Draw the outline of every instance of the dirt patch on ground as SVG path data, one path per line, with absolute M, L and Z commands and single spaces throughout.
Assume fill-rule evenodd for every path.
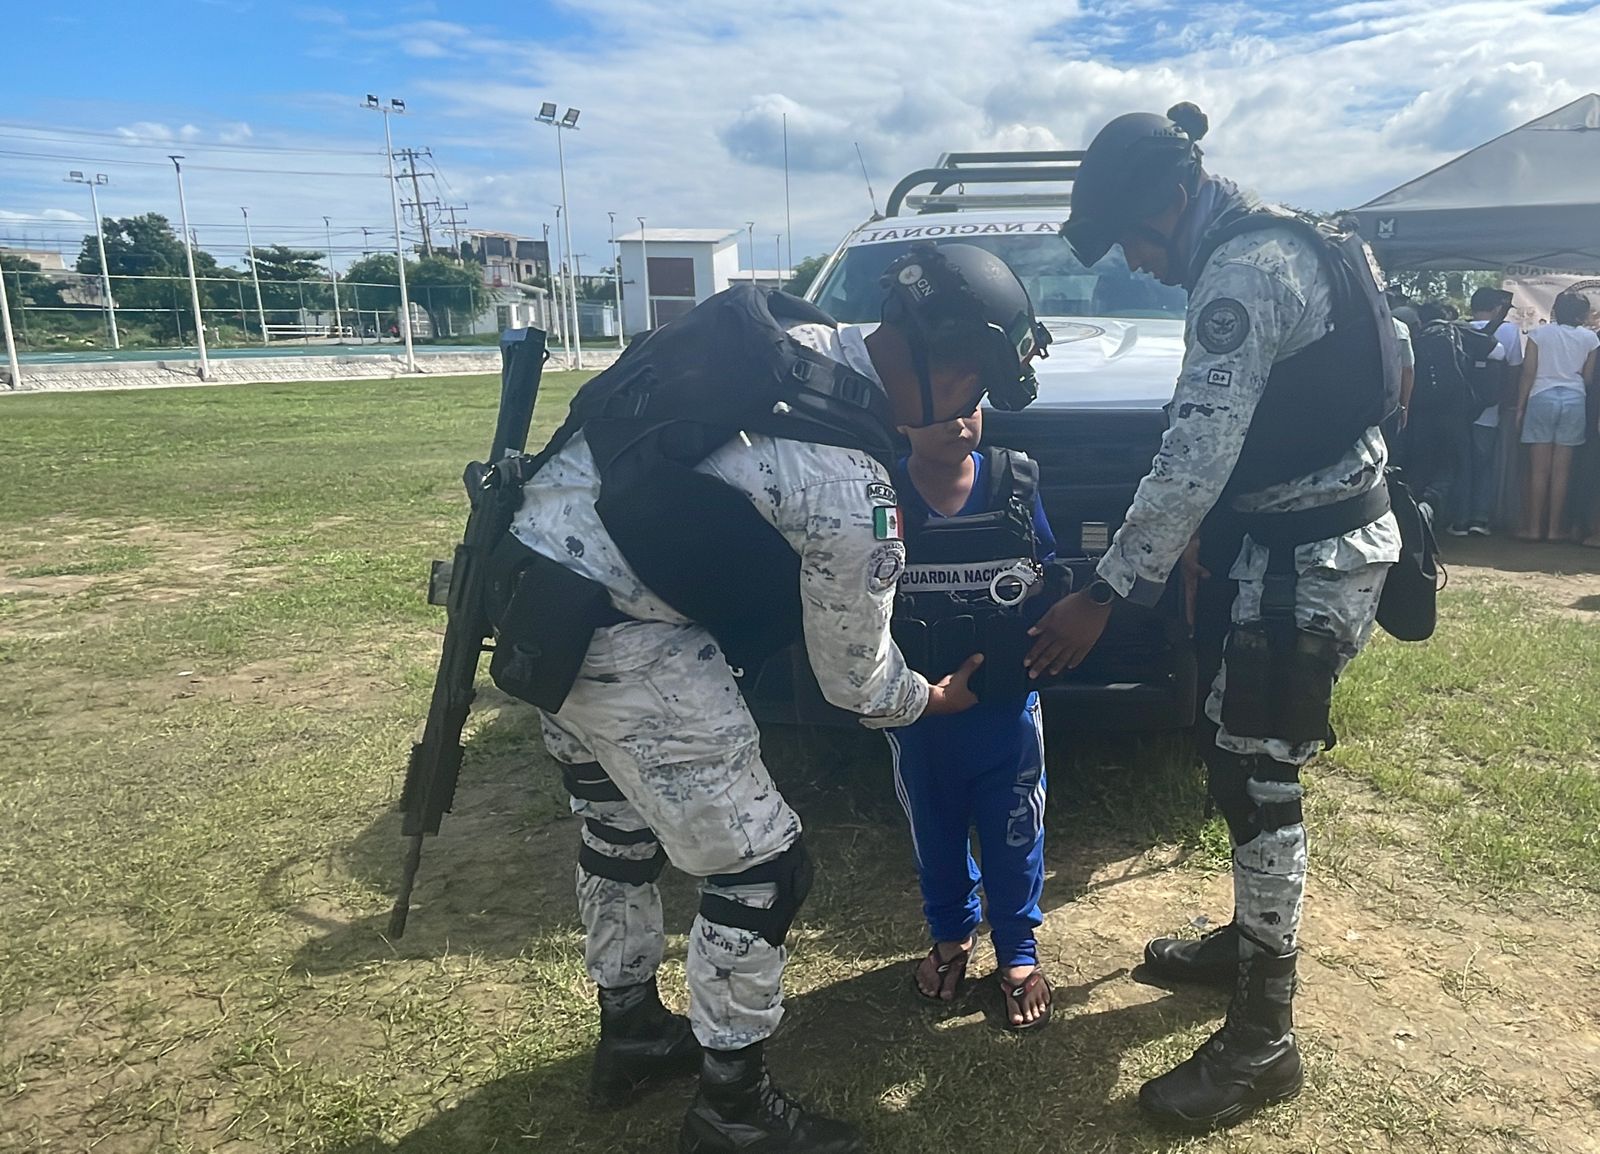
M 1452 582 L 1515 590 L 1560 615 L 1591 622 L 1600 621 L 1600 549 L 1585 548 L 1574 544 L 1539 544 L 1523 542 L 1507 537 L 1469 538 L 1442 541 L 1442 555 Z

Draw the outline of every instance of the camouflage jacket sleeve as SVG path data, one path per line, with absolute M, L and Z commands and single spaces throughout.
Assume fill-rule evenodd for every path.
M 824 697 L 832 704 L 858 714 L 863 724 L 873 728 L 905 726 L 918 718 L 927 705 L 928 681 L 907 666 L 889 631 L 897 583 L 906 561 L 903 541 L 878 539 L 874 527 L 874 508 L 862 497 L 862 482 L 838 480 L 808 485 L 802 493 L 805 539 L 799 544 L 804 635 L 811 664 Z
M 1272 269 L 1249 259 L 1213 260 L 1195 288 L 1187 313 L 1185 354 L 1172 405 L 1170 422 L 1150 471 L 1139 486 L 1124 523 L 1098 567 L 1099 574 L 1124 598 L 1144 606 L 1159 601 L 1168 577 L 1200 523 L 1219 498 L 1235 466 L 1271 368 L 1282 347 L 1306 315 L 1305 297 Z

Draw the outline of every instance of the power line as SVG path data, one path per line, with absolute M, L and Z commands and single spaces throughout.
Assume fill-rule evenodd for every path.
M 184 139 L 154 140 L 126 136 L 122 134 L 70 128 L 35 126 L 17 122 L 0 121 L 0 137 L 60 144 L 76 144 L 80 136 L 127 147 L 164 149 L 174 144 L 196 151 L 205 150 L 316 155 L 377 155 L 371 149 L 353 148 L 306 147 L 235 142 L 202 142 Z M 17 128 L 22 131 L 4 131 Z
M 0 156 L 30 159 L 48 160 L 70 164 L 77 163 L 168 168 L 169 164 L 153 161 L 144 161 L 121 158 L 92 157 L 9 150 L 0 150 Z M 378 172 L 351 172 L 316 170 L 293 170 L 274 168 L 251 168 L 209 165 L 191 165 L 186 168 L 200 171 L 246 173 L 287 176 L 356 177 L 371 179 L 383 178 L 383 174 Z

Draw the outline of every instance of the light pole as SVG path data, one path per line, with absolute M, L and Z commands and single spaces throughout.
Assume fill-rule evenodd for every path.
M 562 135 L 565 131 L 577 129 L 580 110 L 569 107 L 560 119 L 556 120 L 556 104 L 542 101 L 537 120 L 556 129 L 557 133 L 562 208 L 565 219 L 564 247 L 570 258 L 573 249 L 570 231 L 570 212 L 567 207 L 567 196 L 564 171 L 564 151 L 562 143 Z M 578 331 L 578 305 L 575 286 L 569 284 L 569 295 L 571 299 L 572 321 L 571 348 L 576 357 L 576 367 L 582 370 L 581 338 Z
M 775 234 L 775 267 L 777 283 L 776 287 L 781 290 L 785 281 L 784 273 L 785 271 L 782 259 L 782 234 Z
M 208 381 L 210 377 L 204 329 L 204 322 L 193 258 L 193 240 L 188 222 L 181 170 L 182 155 L 168 155 L 175 167 L 180 204 L 180 213 L 195 322 L 200 365 L 199 376 L 202 381 Z
M 323 216 L 328 244 L 328 259 L 330 279 L 332 284 L 335 313 L 335 327 L 338 341 L 343 341 L 343 330 L 341 309 L 337 276 L 333 265 L 333 251 L 331 231 L 331 220 L 329 216 Z
M 619 351 L 625 348 L 624 327 L 622 317 L 622 277 L 620 265 L 620 249 L 615 238 L 615 211 L 608 211 L 610 242 L 612 248 L 618 344 Z
M 569 330 L 569 314 L 566 294 L 570 286 L 568 280 L 565 251 L 562 244 L 562 206 L 555 204 L 556 219 L 557 260 L 554 271 L 556 292 L 560 314 L 560 324 L 566 369 L 574 368 L 572 340 Z
M 390 120 L 390 114 L 405 114 L 405 104 L 403 100 L 392 98 L 385 105 L 375 95 L 367 94 L 363 107 L 377 111 L 383 115 L 397 261 L 398 282 L 401 301 L 400 325 L 405 347 L 407 369 L 411 372 L 417 371 L 412 334 L 410 309 L 405 270 L 405 256 L 394 164 Z
M 259 280 L 256 258 L 247 207 L 241 206 L 247 240 L 248 253 L 262 342 L 264 347 L 270 344 L 266 323 Z
M 97 196 L 97 186 L 108 184 L 110 179 L 104 174 L 95 174 L 91 180 L 83 171 L 70 171 L 66 181 L 88 185 L 91 195 L 91 200 L 96 226 L 96 238 L 102 273 L 102 283 L 106 304 L 108 326 L 113 349 L 121 349 L 103 237 L 103 223 L 98 209 Z
M 754 221 L 745 221 L 749 242 L 749 250 L 751 265 L 750 278 L 752 285 L 756 280 L 756 266 L 757 262 L 754 235 Z
M 10 373 L 9 387 L 14 390 L 20 388 L 21 382 L 20 366 L 16 350 L 3 265 L 0 265 L 0 327 L 3 331 Z
M 653 313 L 650 293 L 647 242 L 645 223 L 645 217 L 639 215 L 642 269 L 643 300 L 645 315 L 645 330 L 653 329 Z

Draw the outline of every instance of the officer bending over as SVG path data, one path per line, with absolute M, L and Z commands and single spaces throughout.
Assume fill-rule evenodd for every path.
M 908 667 L 890 636 L 891 611 L 905 556 L 890 473 L 863 443 L 892 450 L 894 425 L 928 426 L 971 412 L 986 392 L 1007 408 L 1033 399 L 1030 357 L 1040 334 L 1024 289 L 1001 260 L 971 246 L 926 247 L 902 258 L 885 273 L 884 323 L 873 330 L 837 325 L 803 302 L 747 286 L 727 291 L 628 350 L 614 380 L 665 348 L 633 393 L 623 386 L 592 421 L 567 420 L 565 444 L 531 477 L 511 530 L 525 547 L 601 588 L 605 606 L 560 708 L 542 715 L 546 747 L 563 765 L 575 815 L 584 819 L 576 876 L 587 972 L 599 988 L 600 1036 L 592 1085 L 599 1101 L 619 1103 L 648 1081 L 697 1066 L 701 1082 L 679 1137 L 682 1152 L 854 1151 L 860 1147 L 854 1128 L 805 1110 L 771 1084 L 762 1046 L 780 1023 L 786 935 L 812 879 L 801 823 L 770 778 L 736 674 L 801 634 L 823 694 L 874 728 L 963 711 L 976 701 L 967 684 L 978 658 L 934 684 Z M 759 347 L 803 362 L 785 379 L 796 391 L 762 411 L 779 436 L 734 426 L 689 470 L 667 459 L 737 407 L 740 381 L 684 420 L 651 423 L 653 381 L 714 379 L 733 353 Z M 686 961 L 689 1020 L 665 1011 L 655 988 L 665 932 L 656 879 L 666 861 L 703 882 Z M 741 331 L 690 356 L 681 347 L 696 313 L 733 317 L 725 298 L 773 313 L 788 335 Z M 876 437 L 841 433 L 840 407 L 876 421 Z M 640 412 L 642 434 L 617 435 Z
M 1383 477 L 1388 453 L 1378 426 L 1398 405 L 1398 364 L 1392 324 L 1362 245 L 1257 201 L 1200 166 L 1205 117 L 1192 105 L 1178 105 L 1168 115 L 1130 114 L 1113 119 L 1094 139 L 1077 174 L 1071 216 L 1062 231 L 1085 266 L 1120 244 L 1129 266 L 1189 289 L 1185 356 L 1161 447 L 1098 571 L 1100 581 L 1058 603 L 1040 624 L 1030 665 L 1041 672 L 1076 665 L 1095 643 L 1117 598 L 1153 605 L 1212 507 L 1246 536 L 1229 575 L 1239 583 L 1222 667 L 1205 707 L 1216 741 L 1205 753 L 1211 796 L 1226 819 L 1234 846 L 1235 916 L 1232 923 L 1200 940 L 1158 939 L 1147 946 L 1145 962 L 1159 976 L 1234 987 L 1226 1022 L 1189 1060 L 1141 1087 L 1140 1104 L 1158 1119 L 1194 1129 L 1231 1124 L 1266 1103 L 1297 1094 L 1303 1079 L 1290 1016 L 1306 866 L 1300 770 L 1329 740 L 1328 709 L 1334 680 L 1370 635 L 1388 565 L 1399 557 L 1399 534 Z

